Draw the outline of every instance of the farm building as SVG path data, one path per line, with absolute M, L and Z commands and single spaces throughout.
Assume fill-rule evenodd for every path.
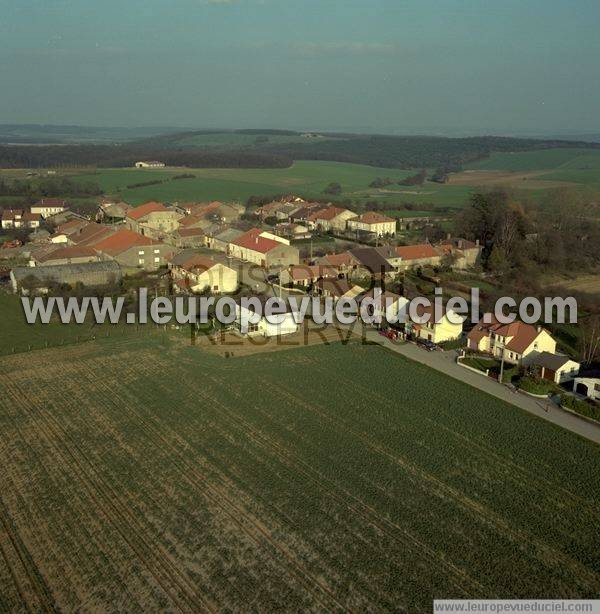
M 165 167 L 165 163 L 158 161 L 153 160 L 149 161 L 139 161 L 135 163 L 135 168 L 160 168 Z
M 467 348 L 491 354 L 495 357 L 514 364 L 530 364 L 536 356 L 544 352 L 554 354 L 556 349 L 556 342 L 545 329 L 518 321 L 508 324 L 502 324 L 497 321 L 493 314 L 485 314 L 480 321 L 469 333 L 467 337 Z
M 10 276 L 12 287 L 15 293 L 29 294 L 33 291 L 41 293 L 47 292 L 48 288 L 54 284 L 67 284 L 74 286 L 79 283 L 89 287 L 98 287 L 110 285 L 120 281 L 122 277 L 121 269 L 118 263 L 113 261 L 101 261 L 81 264 L 68 264 L 38 267 L 17 267 L 11 270 Z
M 67 211 L 68 207 L 65 200 L 59 199 L 41 199 L 40 201 L 31 207 L 31 213 L 38 214 L 45 218 Z
M 30 266 L 48 266 L 66 264 L 79 264 L 98 261 L 101 259 L 93 248 L 84 246 L 63 246 L 53 245 L 53 249 L 49 251 L 45 250 L 40 253 L 39 250 L 31 253 Z
M 393 235 L 396 231 L 396 220 L 373 211 L 369 211 L 347 220 L 347 228 L 351 231 L 361 231 L 368 232 L 380 237 L 386 235 Z
M 309 238 L 312 236 L 307 226 L 299 224 L 286 222 L 284 223 L 280 223 L 276 225 L 274 231 L 278 236 L 290 239 L 304 239 Z
M 236 316 L 235 327 L 243 335 L 272 337 L 296 333 L 299 327 L 297 323 L 299 319 L 299 314 L 293 311 L 292 307 L 286 302 L 285 312 L 271 318 L 270 323 L 264 315 L 260 315 L 253 310 L 243 307 L 239 301 L 236 305 Z M 259 303 L 263 314 L 265 310 L 265 304 L 270 297 L 262 296 L 250 297 Z
M 169 266 L 172 277 L 179 291 L 189 291 L 198 293 L 208 289 L 212 293 L 232 293 L 238 288 L 238 275 L 237 271 L 211 258 L 187 251 L 175 255 L 170 259 Z
M 104 202 L 100 204 L 96 214 L 96 221 L 102 223 L 107 223 L 112 224 L 124 222 L 128 212 L 132 207 L 127 203 L 121 201 L 117 202 Z
M 175 210 L 170 208 L 165 207 L 162 203 L 152 201 L 126 211 L 125 226 L 130 230 L 154 238 L 161 238 L 165 235 L 177 229 L 179 225 L 179 221 L 183 216 Z
M 88 222 L 86 225 L 67 235 L 67 243 L 81 246 L 86 245 L 92 246 L 96 243 L 99 242 L 114 233 L 114 229 L 103 225 L 92 222 Z
M 274 267 L 286 267 L 290 265 L 297 265 L 299 262 L 299 253 L 298 249 L 289 245 L 289 241 L 277 236 L 259 229 L 252 229 L 236 239 L 229 244 L 229 255 L 267 268 Z
M 122 229 L 93 244 L 95 250 L 115 260 L 124 267 L 133 267 L 151 270 L 158 268 L 166 264 L 168 258 L 173 252 L 173 247 L 158 241 L 126 229 Z
M 561 384 L 573 380 L 575 376 L 579 373 L 580 364 L 572 360 L 567 355 L 549 353 L 544 351 L 539 354 L 533 359 L 532 364 L 540 369 L 540 376 L 545 379 L 552 381 L 557 384 Z

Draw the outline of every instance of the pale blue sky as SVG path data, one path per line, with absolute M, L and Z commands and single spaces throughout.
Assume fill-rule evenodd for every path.
M 268 127 L 420 132 L 554 133 L 572 131 L 599 131 L 598 104 L 600 97 L 600 1 L 594 0 L 86 0 L 0 0 L 0 123 L 61 123 L 90 125 L 222 127 Z

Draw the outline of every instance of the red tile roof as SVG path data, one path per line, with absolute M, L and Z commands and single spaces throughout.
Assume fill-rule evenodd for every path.
M 21 218 L 25 221 L 41 221 L 41 215 L 39 214 L 29 212 L 25 212 Z
M 125 229 L 121 229 L 112 235 L 105 238 L 94 245 L 95 249 L 106 253 L 110 255 L 117 255 L 124 252 L 130 248 L 138 246 L 163 245 L 160 241 L 154 240 L 133 231 Z
M 78 245 L 87 245 L 92 246 L 97 242 L 102 240 L 113 233 L 113 229 L 93 222 L 92 221 L 78 231 L 69 235 L 69 240 Z
M 46 253 L 36 258 L 37 261 L 42 262 L 56 260 L 91 257 L 97 256 L 96 252 L 93 248 L 84 246 L 70 246 L 68 247 L 59 248 L 48 253 Z
M 43 198 L 33 206 L 60 207 L 66 207 L 66 201 L 62 199 L 52 198 Z
M 196 236 L 201 236 L 205 235 L 204 229 L 200 228 L 180 228 L 177 232 L 181 237 Z
M 378 213 L 373 211 L 368 211 L 358 216 L 350 219 L 347 221 L 353 221 L 371 225 L 375 224 L 395 222 L 395 218 L 391 218 Z
M 319 210 L 311 214 L 308 218 L 308 220 L 313 221 L 322 220 L 329 221 L 333 219 L 342 213 L 348 211 L 347 209 L 331 206 Z
M 78 219 L 72 219 L 60 225 L 56 229 L 56 234 L 70 234 L 77 231 L 79 229 L 87 226 L 88 222 Z
M 328 264 L 335 267 L 339 267 L 350 266 L 357 263 L 357 261 L 351 253 L 347 252 L 342 253 L 327 255 L 321 259 L 321 262 Z
M 315 265 L 311 266 L 307 265 L 296 265 L 291 268 L 290 273 L 291 278 L 295 281 L 300 281 L 311 280 L 321 278 L 337 278 L 338 275 L 337 268 L 325 265 Z
M 492 314 L 491 323 L 485 323 L 483 317 L 474 329 L 469 332 L 468 338 L 478 343 L 484 337 L 492 333 L 498 336 L 504 337 L 509 339 L 505 344 L 505 348 L 520 354 L 526 350 L 531 345 L 541 332 L 536 326 L 518 321 L 513 322 L 509 324 L 500 324 Z
M 402 258 L 402 260 L 414 260 L 419 259 L 439 257 L 439 255 L 432 245 L 428 244 L 418 244 L 420 245 L 400 246 L 396 246 L 396 252 L 398 256 Z
M 211 258 L 206 256 L 197 255 L 193 255 L 184 262 L 179 266 L 183 269 L 187 271 L 205 271 L 209 270 L 218 264 L 216 261 Z
M 179 220 L 179 227 L 188 227 L 198 223 L 204 221 L 204 217 L 202 215 L 194 213 L 183 218 Z
M 259 229 L 252 229 L 231 242 L 232 244 L 261 253 L 265 254 L 275 248 L 280 247 L 285 244 L 272 239 L 260 236 L 263 231 Z
M 137 220 L 153 212 L 162 211 L 167 211 L 166 207 L 161 203 L 152 201 L 146 203 L 135 208 L 131 209 L 127 212 L 127 217 L 128 217 L 134 220 Z

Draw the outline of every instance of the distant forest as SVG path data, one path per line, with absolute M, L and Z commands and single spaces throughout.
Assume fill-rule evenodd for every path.
M 260 139 L 252 146 L 233 145 L 225 149 L 188 145 L 181 142 L 193 135 L 211 134 L 210 130 L 178 133 L 152 137 L 120 144 L 0 145 L 0 167 L 7 168 L 65 167 L 69 166 L 130 167 L 138 160 L 157 159 L 171 166 L 185 166 L 195 168 L 285 168 L 291 166 L 294 160 L 316 160 L 346 162 L 398 169 L 413 169 L 434 168 L 457 172 L 465 164 L 488 157 L 492 152 L 522 151 L 570 147 L 600 149 L 600 144 L 577 141 L 547 140 L 495 137 L 448 138 L 442 137 L 359 135 L 320 133 L 327 138 L 302 142 L 270 142 L 268 138 Z M 290 131 L 268 130 L 238 130 L 229 134 L 278 135 L 302 135 Z

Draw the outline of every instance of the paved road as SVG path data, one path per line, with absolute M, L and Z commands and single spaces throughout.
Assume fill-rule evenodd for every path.
M 514 392 L 506 386 L 488 377 L 475 373 L 456 364 L 456 352 L 428 352 L 411 343 L 396 344 L 379 334 L 376 330 L 368 328 L 366 332 L 367 339 L 375 342 L 391 350 L 444 373 L 516 406 L 528 412 L 600 444 L 600 426 L 586 421 L 563 410 L 552 402 L 548 411 L 544 409 L 546 402 L 541 399 L 536 399 L 519 392 Z

